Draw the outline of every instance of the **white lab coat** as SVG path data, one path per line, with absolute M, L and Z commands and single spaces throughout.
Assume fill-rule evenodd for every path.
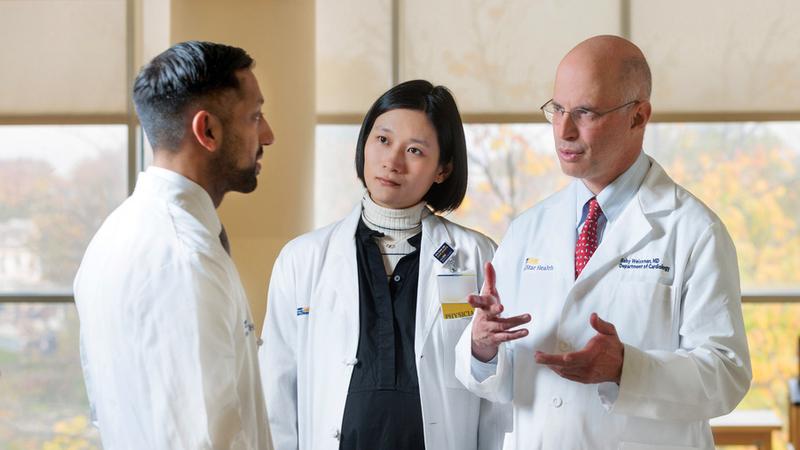
M 339 448 L 339 432 L 359 341 L 359 293 L 355 234 L 361 211 L 360 203 L 344 220 L 295 239 L 286 245 L 275 263 L 270 284 L 262 345 L 259 354 L 271 433 L 275 450 L 334 450 Z M 454 374 L 454 347 L 469 318 L 443 320 L 438 299 L 436 274 L 450 272 L 433 255 L 443 242 L 454 248 L 455 268 L 459 271 L 472 271 L 481 277 L 481 265 L 494 254 L 495 244 L 486 237 L 433 214 L 423 217 L 416 315 L 415 350 L 426 448 L 434 450 L 469 450 L 479 448 L 500 448 L 495 439 L 502 439 L 504 425 L 510 422 L 510 408 L 485 401 L 470 393 L 459 383 Z
M 248 304 L 236 268 L 218 240 L 221 226 L 210 197 L 203 188 L 174 172 L 152 167 L 140 175 L 134 193 L 108 217 L 88 247 L 74 284 L 75 300 L 79 312 L 82 361 L 89 397 L 96 414 L 104 449 L 112 450 L 235 449 L 260 450 L 268 447 L 265 403 L 258 373 L 257 340 Z
M 479 383 L 471 373 L 470 326 L 457 345 L 457 376 L 473 392 L 492 401 L 513 403 L 513 432 L 506 436 L 504 449 L 650 449 L 714 449 L 708 419 L 731 412 L 747 392 L 752 374 L 741 310 L 737 260 L 734 246 L 723 224 L 705 205 L 672 181 L 654 160 L 640 188 L 616 221 L 607 225 L 601 243 L 578 279 L 574 281 L 575 211 L 575 182 L 521 215 L 512 224 L 495 257 L 498 291 L 507 316 L 532 313 L 528 336 L 500 347 L 495 374 Z M 588 324 L 592 311 L 614 324 L 625 347 L 621 383 L 581 384 L 567 380 L 534 361 L 534 352 L 564 353 L 581 349 L 596 332 Z

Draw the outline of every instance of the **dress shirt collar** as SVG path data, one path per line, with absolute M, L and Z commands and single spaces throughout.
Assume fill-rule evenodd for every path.
M 630 200 L 634 197 L 645 177 L 650 167 L 650 160 L 642 150 L 634 163 L 596 196 L 599 204 L 608 223 L 612 223 L 622 212 Z M 582 222 L 584 215 L 584 206 L 594 195 L 581 180 L 575 180 L 576 204 L 576 228 Z

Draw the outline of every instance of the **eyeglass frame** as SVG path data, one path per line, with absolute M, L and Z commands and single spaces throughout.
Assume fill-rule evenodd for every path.
M 612 112 L 623 109 L 625 107 L 642 103 L 642 100 L 633 100 L 603 112 L 599 112 L 586 108 L 581 107 L 571 110 L 567 110 L 562 107 L 561 115 L 570 115 L 575 125 L 583 124 L 584 126 L 588 124 L 581 119 L 576 120 L 572 113 L 579 110 L 595 115 L 595 118 L 591 120 L 593 121 L 600 118 Z M 544 108 L 550 104 L 557 105 L 552 98 L 546 102 L 539 108 L 543 113 L 547 122 L 553 124 L 556 111 L 549 112 Z M 592 123 L 591 121 L 587 123 Z

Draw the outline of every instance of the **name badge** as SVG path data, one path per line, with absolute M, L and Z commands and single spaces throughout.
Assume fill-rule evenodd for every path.
M 473 307 L 466 301 L 467 295 L 478 293 L 477 284 L 477 277 L 475 273 L 471 272 L 463 272 L 459 273 L 446 273 L 437 275 L 437 281 L 439 296 L 443 317 L 445 320 L 469 317 L 473 315 L 474 311 Z

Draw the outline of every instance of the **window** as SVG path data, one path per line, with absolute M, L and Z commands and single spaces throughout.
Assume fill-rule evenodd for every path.
M 0 384 L 0 440 L 8 449 L 89 449 L 100 448 L 99 432 L 92 426 L 83 380 L 78 349 L 78 316 L 73 304 L 67 303 L 25 303 L 0 303 Z
M 3 150 L 0 154 L 0 293 L 8 295 L 71 295 L 73 279 L 89 240 L 105 218 L 127 195 L 127 127 L 123 125 L 27 125 L 23 126 L 0 126 L 0 140 Z
M 0 125 L 0 237 L 0 295 L 16 301 L 0 303 L 0 395 L 0 440 L 15 448 L 99 448 L 99 434 L 91 424 L 78 347 L 78 318 L 73 303 L 37 303 L 40 298 L 59 300 L 71 298 L 73 279 L 89 240 L 105 218 L 127 195 L 127 127 L 122 125 Z
M 133 66 L 132 9 L 135 0 L 6 0 L 0 1 L 0 26 L 14 43 L 0 48 L 4 69 L 0 75 L 0 84 L 6 87 L 0 97 L 0 399 L 0 448 L 91 449 L 100 448 L 99 434 L 91 422 L 78 351 L 79 321 L 72 299 L 72 282 L 87 243 L 108 213 L 127 196 L 134 151 L 134 121 L 127 113 L 129 82 Z

